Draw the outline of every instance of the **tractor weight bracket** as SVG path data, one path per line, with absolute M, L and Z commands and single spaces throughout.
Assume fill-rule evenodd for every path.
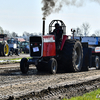
M 39 61 L 39 59 L 29 59 L 27 63 L 30 65 L 31 64 L 37 65 Z

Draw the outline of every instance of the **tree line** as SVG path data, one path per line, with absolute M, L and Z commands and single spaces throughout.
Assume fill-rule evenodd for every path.
M 19 33 L 13 32 L 11 33 L 7 30 L 3 30 L 2 26 L 1 28 L 0 26 L 0 34 L 7 34 L 7 36 L 11 38 L 15 37 L 19 37 L 18 34 Z M 30 33 L 25 31 L 24 33 L 23 31 L 22 37 L 27 37 L 35 35 L 41 35 L 41 33 Z
M 74 35 L 77 36 L 89 36 L 90 30 L 90 24 L 88 23 L 84 23 L 79 27 L 78 27 L 75 29 L 76 31 Z M 11 33 L 7 30 L 3 30 L 2 26 L 1 28 L 0 26 L 0 34 L 7 34 L 7 36 L 11 38 L 16 37 L 18 37 L 18 33 L 14 32 Z M 41 35 L 41 33 L 31 33 L 24 31 L 26 32 L 23 32 L 22 36 L 25 37 L 27 37 L 35 35 Z M 100 30 L 96 30 L 95 32 L 90 35 L 92 36 L 100 36 Z
M 84 23 L 79 27 L 78 27 L 75 29 L 76 31 L 74 35 L 76 36 L 100 36 L 100 30 L 93 31 L 95 32 L 93 33 L 90 35 L 89 35 L 90 31 L 90 24 L 88 23 Z

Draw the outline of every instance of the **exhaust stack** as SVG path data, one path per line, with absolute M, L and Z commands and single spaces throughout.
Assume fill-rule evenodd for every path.
M 45 18 L 41 18 L 43 19 L 43 35 L 45 35 Z

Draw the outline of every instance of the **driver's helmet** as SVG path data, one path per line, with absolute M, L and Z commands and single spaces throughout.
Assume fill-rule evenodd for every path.
M 60 26 L 59 23 L 56 23 L 55 26 L 55 28 L 58 28 Z

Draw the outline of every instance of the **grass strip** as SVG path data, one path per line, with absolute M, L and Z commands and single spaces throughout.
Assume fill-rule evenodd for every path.
M 100 100 L 100 89 L 97 89 L 97 90 L 84 94 L 83 96 L 73 97 L 70 99 L 65 98 L 61 100 Z
M 22 58 L 14 58 L 16 59 L 12 58 L 14 59 L 5 59 L 1 60 L 0 58 L 0 64 L 4 64 L 15 63 L 19 63 L 20 62 Z M 30 59 L 32 57 L 27 57 L 27 59 Z
M 23 58 L 14 58 L 12 59 L 0 59 L 0 61 L 3 60 L 18 60 Z M 31 58 L 32 57 L 27 57 L 27 59 Z

